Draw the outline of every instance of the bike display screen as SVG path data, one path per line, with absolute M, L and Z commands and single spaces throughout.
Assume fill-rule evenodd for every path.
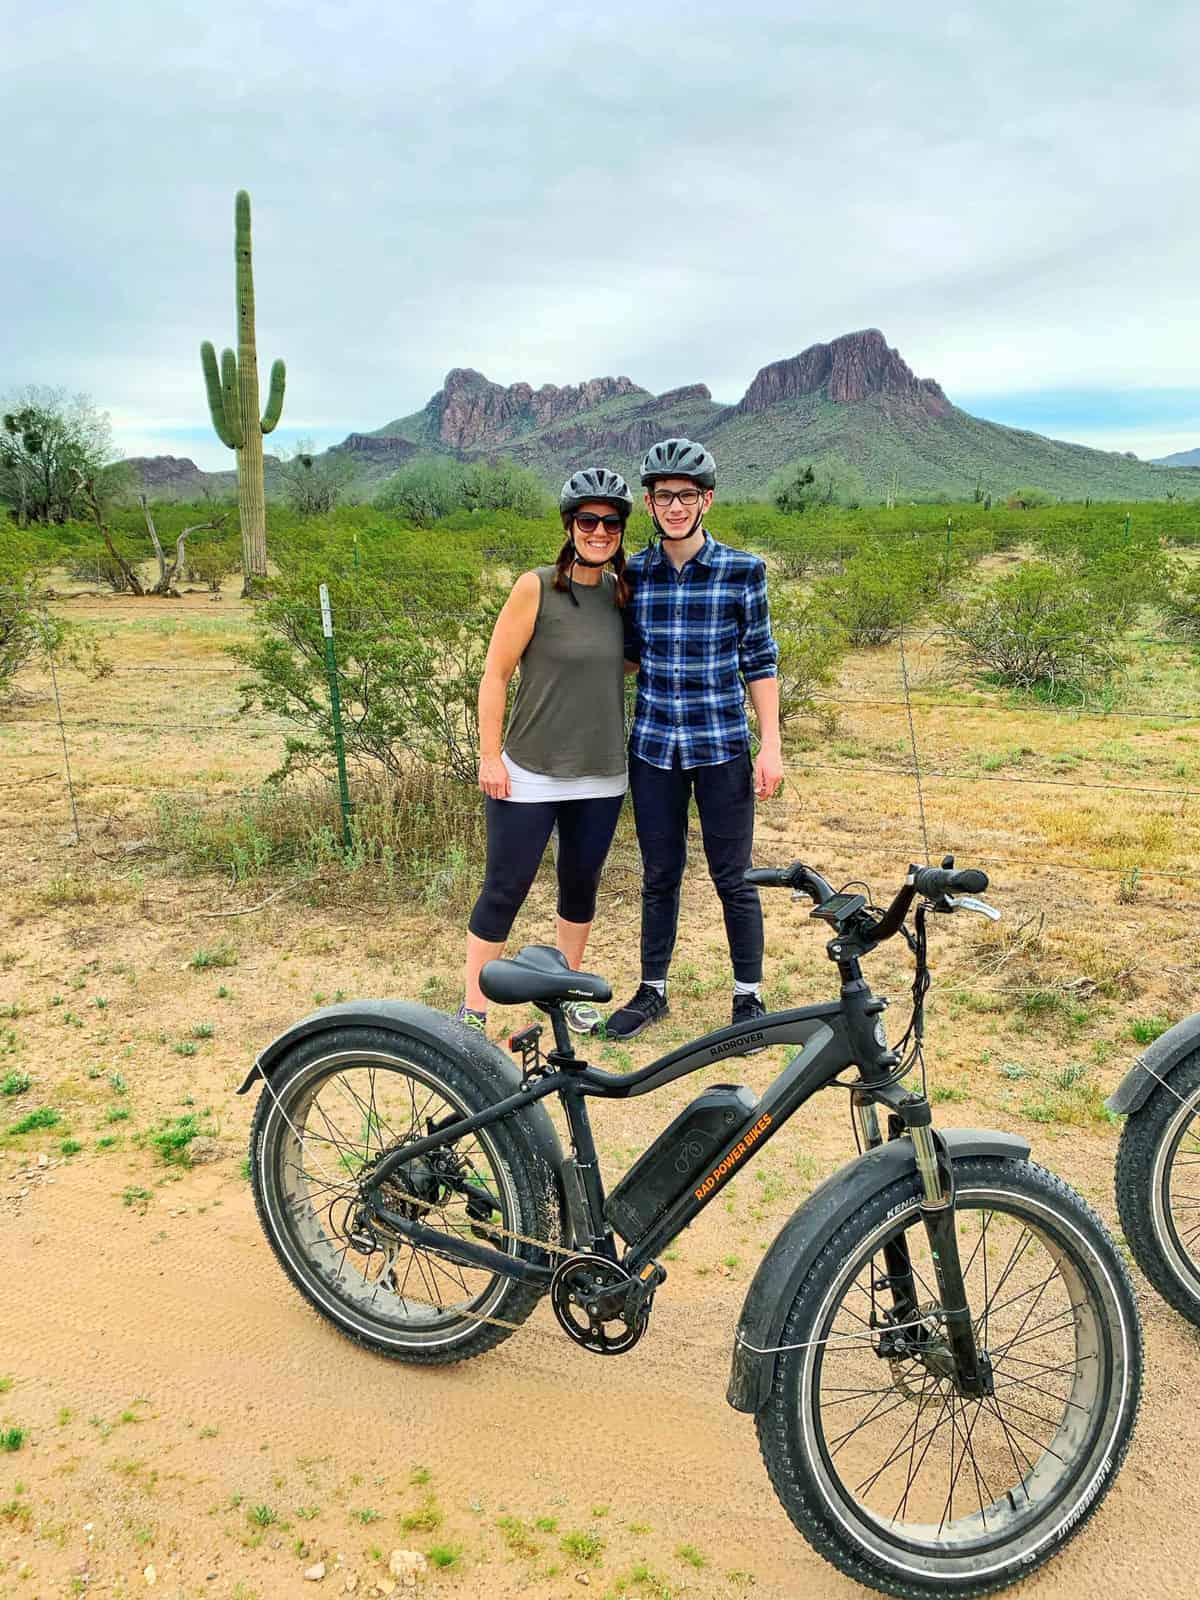
M 865 906 L 866 902 L 864 895 L 839 893 L 817 906 L 810 912 L 810 916 L 833 922 L 841 922 Z

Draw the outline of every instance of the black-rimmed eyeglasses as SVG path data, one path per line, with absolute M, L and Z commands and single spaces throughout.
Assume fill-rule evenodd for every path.
M 697 505 L 701 497 L 701 490 L 692 488 L 676 491 L 655 488 L 651 495 L 652 503 L 658 508 L 667 510 L 676 499 L 683 508 L 691 509 Z

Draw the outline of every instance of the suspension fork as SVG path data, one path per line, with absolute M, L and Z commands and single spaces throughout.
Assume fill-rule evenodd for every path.
M 915 1281 L 906 1236 L 885 1243 L 883 1250 L 886 1276 L 873 1282 L 872 1288 L 886 1289 L 890 1293 L 892 1310 L 897 1323 L 908 1324 L 917 1320 L 919 1308 Z M 874 1098 L 869 1091 L 855 1090 L 852 1095 L 852 1111 L 861 1146 L 866 1151 L 879 1147 L 884 1141 L 880 1129 Z M 897 1126 L 890 1136 L 895 1137 L 899 1130 L 898 1118 Z
M 951 1165 L 932 1127 L 932 1111 L 925 1098 L 892 1091 L 874 1094 L 868 1089 L 854 1093 L 853 1110 L 863 1147 L 872 1148 L 882 1142 L 873 1102 L 876 1098 L 894 1108 L 888 1124 L 891 1138 L 907 1132 L 911 1140 L 922 1187 L 921 1214 L 930 1246 L 946 1332 L 955 1367 L 957 1390 L 966 1397 L 981 1398 L 994 1392 L 990 1362 L 977 1345 L 962 1270 L 956 1226 L 955 1187 Z M 900 1237 L 883 1248 L 897 1322 L 913 1321 L 921 1315 L 906 1237 Z
M 909 1108 L 906 1118 L 923 1190 L 921 1211 L 931 1251 L 946 1331 L 956 1370 L 956 1387 L 961 1395 L 980 1399 L 993 1393 L 993 1378 L 989 1359 L 977 1346 L 962 1270 L 956 1225 L 955 1187 L 952 1168 L 943 1146 L 934 1135 L 930 1106 L 923 1099 Z

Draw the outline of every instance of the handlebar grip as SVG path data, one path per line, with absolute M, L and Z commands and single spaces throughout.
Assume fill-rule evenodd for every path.
M 930 899 L 937 899 L 949 893 L 979 894 L 987 889 L 989 881 L 987 874 L 979 869 L 961 869 L 949 870 L 942 868 L 911 868 L 911 874 L 916 892 Z
M 748 868 L 743 873 L 743 880 L 747 883 L 767 887 L 788 887 L 791 882 L 791 867 L 787 868 Z

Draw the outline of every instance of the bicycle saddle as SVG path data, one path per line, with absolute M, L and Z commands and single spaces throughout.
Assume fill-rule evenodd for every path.
M 487 998 L 501 1004 L 532 1002 L 545 1005 L 572 999 L 583 999 L 606 1002 L 613 998 L 609 982 L 597 975 L 570 969 L 564 956 L 556 948 L 543 945 L 531 945 L 523 948 L 512 959 L 488 961 L 483 967 L 480 976 L 480 987 Z

